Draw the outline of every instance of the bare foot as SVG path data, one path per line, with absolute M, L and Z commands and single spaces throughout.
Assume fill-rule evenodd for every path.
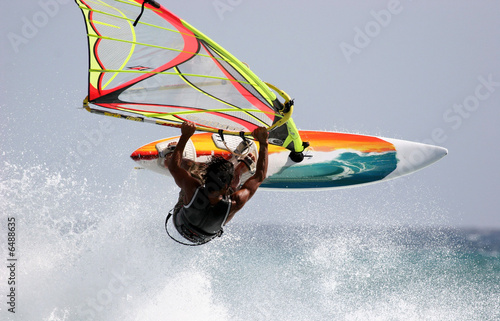
M 240 184 L 241 178 L 242 175 L 250 171 L 250 169 L 244 161 L 239 161 L 235 167 L 234 172 L 234 176 L 233 180 L 231 184 L 231 189 L 236 190 Z M 252 163 L 255 163 L 256 159 L 254 153 L 250 153 L 245 157 L 250 159 Z

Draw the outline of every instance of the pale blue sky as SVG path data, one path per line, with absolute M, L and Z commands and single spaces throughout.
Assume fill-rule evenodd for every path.
M 387 183 L 339 191 L 299 193 L 258 193 L 239 220 L 278 221 L 300 221 L 379 224 L 427 224 L 500 228 L 499 202 L 500 178 L 498 146 L 500 110 L 500 1 L 372 1 L 364 3 L 342 1 L 196 0 L 172 1 L 159 0 L 164 6 L 202 31 L 249 65 L 263 80 L 276 84 L 296 99 L 295 122 L 299 128 L 359 133 L 417 141 L 433 142 L 449 149 L 449 155 L 438 163 L 413 175 Z M 0 41 L 1 73 L 0 114 L 2 118 L 0 147 L 3 160 L 21 164 L 41 164 L 56 172 L 62 168 L 80 177 L 117 188 L 129 176 L 135 164 L 127 157 L 136 148 L 153 140 L 176 135 L 177 130 L 99 117 L 78 109 L 87 92 L 87 43 L 82 15 L 74 2 L 67 0 L 42 0 L 38 1 L 1 1 L 0 8 L 5 15 L 0 22 L 2 36 Z M 165 178 L 141 172 L 150 182 L 150 189 L 173 183 Z

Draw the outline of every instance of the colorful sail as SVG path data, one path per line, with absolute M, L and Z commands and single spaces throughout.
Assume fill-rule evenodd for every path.
M 193 121 L 199 130 L 216 132 L 222 130 L 226 133 L 250 132 L 257 127 L 263 126 L 271 130 L 285 124 L 289 119 L 291 112 L 289 97 L 284 93 L 260 80 L 250 69 L 220 46 L 187 23 L 153 1 L 133 0 L 76 0 L 84 15 L 87 27 L 89 50 L 89 92 L 85 103 L 88 110 L 97 113 L 172 126 L 178 126 L 185 121 Z M 275 130 L 274 141 L 284 144 L 288 136 L 288 130 Z M 275 91 L 286 99 L 283 103 L 276 97 Z M 297 150 L 298 145 L 294 139 Z

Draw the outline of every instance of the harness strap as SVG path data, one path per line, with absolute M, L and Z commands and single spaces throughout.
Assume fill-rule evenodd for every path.
M 221 237 L 223 233 L 223 232 L 222 228 L 217 234 L 210 238 L 202 242 L 198 243 L 194 243 L 188 244 L 190 243 L 185 243 L 176 239 L 170 234 L 168 229 L 168 225 L 167 225 L 170 218 L 171 217 L 173 216 L 173 211 L 175 209 L 170 210 L 166 218 L 165 225 L 165 229 L 167 234 L 171 239 L 180 244 L 188 246 L 197 246 L 205 244 L 209 242 L 214 238 L 217 237 Z
M 224 137 L 223 131 L 224 130 L 220 129 L 219 128 L 218 133 L 221 138 L 223 142 L 225 142 Z

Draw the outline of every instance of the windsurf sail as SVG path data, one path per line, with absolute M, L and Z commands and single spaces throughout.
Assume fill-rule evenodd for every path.
M 179 127 L 184 121 L 193 121 L 200 131 L 250 135 L 256 127 L 264 126 L 269 129 L 271 143 L 283 146 L 295 152 L 301 152 L 304 148 L 296 127 L 290 117 L 293 110 L 293 102 L 287 94 L 275 87 L 262 81 L 244 64 L 219 45 L 186 22 L 152 0 L 75 0 L 82 11 L 86 22 L 89 50 L 89 81 L 88 96 L 84 101 L 84 108 L 94 113 L 169 126 Z M 280 101 L 276 93 L 285 101 Z

